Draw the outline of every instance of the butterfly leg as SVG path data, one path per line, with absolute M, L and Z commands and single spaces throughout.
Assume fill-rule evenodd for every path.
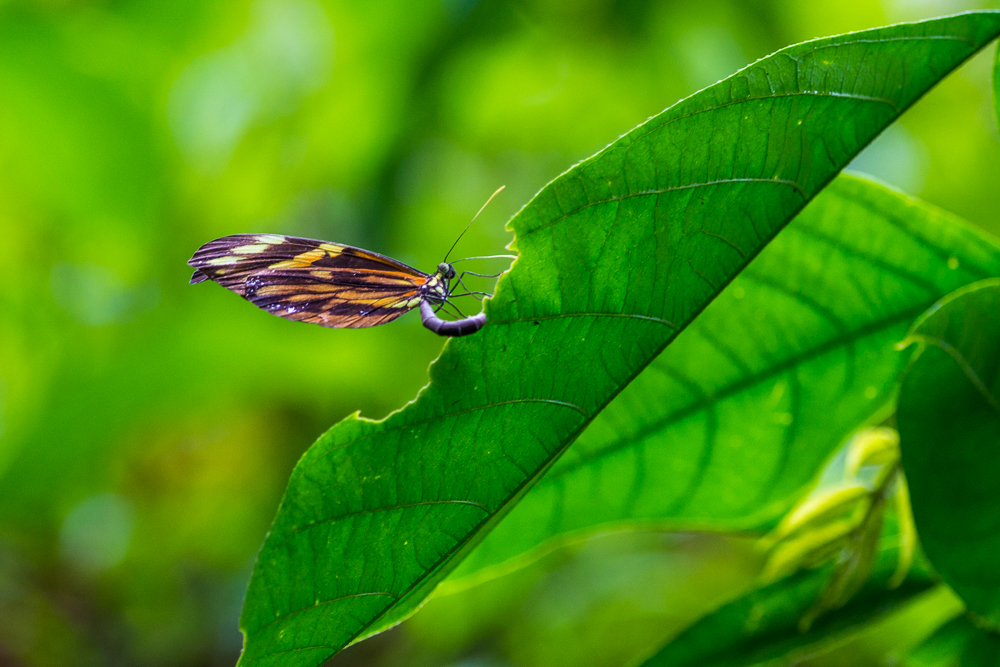
M 435 314 L 439 313 L 443 311 L 447 314 L 451 316 L 457 316 L 445 308 L 449 306 L 459 313 L 458 317 L 466 317 L 458 309 L 455 305 L 446 300 L 443 300 L 433 307 L 433 311 Z M 448 296 L 452 296 L 450 292 Z
M 482 295 L 493 296 L 489 294 L 484 292 L 471 291 L 469 287 L 465 285 L 463 281 L 461 275 L 457 279 L 458 284 L 462 286 L 466 290 L 466 294 L 455 294 L 451 296 L 462 296 L 471 295 L 475 296 L 478 300 L 483 301 L 482 297 L 477 295 Z
M 450 302 L 446 302 L 445 305 L 450 307 L 457 312 L 457 316 L 463 319 L 467 317 L 457 306 Z M 451 315 L 449 311 L 445 310 L 445 312 Z

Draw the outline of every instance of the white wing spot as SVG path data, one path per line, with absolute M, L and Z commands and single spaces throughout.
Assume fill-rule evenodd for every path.
M 258 244 L 236 246 L 232 251 L 240 255 L 252 255 L 266 250 L 272 246 L 266 243 L 256 243 Z
M 215 266 L 230 265 L 235 264 L 241 259 L 234 256 L 224 256 L 210 259 L 206 261 L 206 264 Z
M 243 254 L 255 254 L 263 252 L 271 246 L 265 243 L 260 244 L 254 244 L 238 246 L 232 249 L 232 253 Z
M 283 244 L 287 239 L 283 236 L 277 235 L 262 235 L 255 238 L 260 243 L 277 245 L 276 244 Z

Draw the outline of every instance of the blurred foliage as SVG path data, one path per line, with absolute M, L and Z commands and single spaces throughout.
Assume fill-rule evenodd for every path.
M 900 0 L 828 2 L 706 0 L 700 3 L 608 0 L 495 2 L 470 0 L 351 2 L 308 0 L 2 0 L 0 18 L 0 316 L 0 664 L 49 665 L 77 664 L 230 665 L 240 650 L 237 616 L 253 560 L 295 460 L 325 427 L 353 411 L 380 417 L 414 396 L 441 344 L 412 317 L 373 331 L 329 331 L 270 318 L 218 289 L 189 287 L 186 260 L 203 241 L 232 232 L 267 231 L 319 237 L 369 247 L 426 269 L 435 266 L 454 237 L 498 184 L 508 186 L 461 243 L 462 253 L 495 252 L 510 239 L 501 224 L 546 181 L 662 108 L 779 47 L 813 37 L 995 4 L 950 0 Z M 995 192 L 1000 153 L 989 88 L 989 57 L 983 54 L 947 80 L 857 159 L 857 166 L 997 233 Z M 715 556 L 689 576 L 707 586 L 735 566 Z M 379 638 L 383 647 L 404 640 L 434 646 L 434 640 L 408 630 Z M 665 538 L 655 552 L 674 576 L 676 544 Z M 509 608 L 521 636 L 536 627 L 530 613 Z
M 911 667 L 992 667 L 1000 662 L 1000 639 L 996 632 L 978 626 L 967 617 L 957 617 L 940 628 L 910 655 L 906 664 Z
M 894 548 L 888 548 L 875 558 L 871 579 L 852 592 L 852 599 L 824 615 L 806 630 L 802 628 L 802 618 L 812 618 L 816 597 L 824 598 L 830 580 L 838 577 L 831 567 L 801 571 L 788 578 L 751 592 L 713 611 L 685 630 L 642 666 L 653 667 L 700 665 L 715 667 L 746 667 L 764 664 L 794 664 L 826 652 L 858 631 L 859 626 L 872 625 L 892 615 L 930 589 L 933 584 L 926 573 L 913 576 L 895 589 L 887 590 L 887 581 L 894 569 L 897 556 Z

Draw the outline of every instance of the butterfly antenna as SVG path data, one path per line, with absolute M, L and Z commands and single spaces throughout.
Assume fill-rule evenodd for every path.
M 451 264 L 470 260 L 489 259 L 504 258 L 517 259 L 518 255 L 510 254 L 500 254 L 496 255 L 482 256 L 468 257 L 453 261 Z
M 447 258 L 457 245 L 457 244 L 464 235 L 471 227 L 474 222 L 486 207 L 492 200 L 495 197 L 506 187 L 502 186 L 494 192 L 479 210 L 464 230 L 460 234 L 447 253 L 443 261 L 447 263 Z

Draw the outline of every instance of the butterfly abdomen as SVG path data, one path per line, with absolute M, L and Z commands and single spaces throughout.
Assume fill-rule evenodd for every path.
M 433 307 L 427 299 L 421 301 L 420 306 L 422 321 L 425 327 L 442 336 L 457 337 L 473 334 L 480 330 L 486 323 L 486 313 L 480 313 L 474 316 L 452 321 L 442 319 L 435 313 Z

